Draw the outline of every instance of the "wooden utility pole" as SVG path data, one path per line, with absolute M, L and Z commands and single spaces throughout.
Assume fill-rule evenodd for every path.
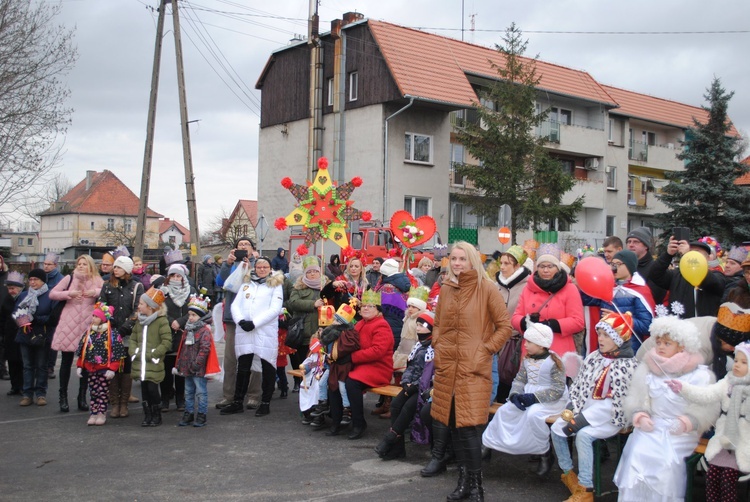
M 194 180 L 190 142 L 188 113 L 187 111 L 186 92 L 182 54 L 181 37 L 179 23 L 177 0 L 171 0 L 172 6 L 175 46 L 181 123 L 186 191 L 189 223 L 191 238 L 191 255 L 200 257 L 200 245 Z M 194 259 L 192 263 L 199 263 Z
M 165 4 L 166 0 L 162 0 L 158 10 L 158 15 L 155 48 L 147 123 L 147 133 L 143 163 L 138 215 L 136 227 L 135 256 L 143 256 L 145 241 L 146 227 L 153 147 L 155 121 L 159 79 L 159 74 L 163 36 Z
M 310 68 L 310 115 L 308 149 L 308 179 L 313 179 L 317 169 L 317 161 L 322 155 L 323 117 L 323 53 L 319 33 L 318 0 L 310 0 L 309 5 L 308 34 L 308 44 L 310 48 L 311 63 Z

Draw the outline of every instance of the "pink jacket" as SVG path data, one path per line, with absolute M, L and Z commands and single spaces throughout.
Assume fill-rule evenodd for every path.
M 584 324 L 583 306 L 579 291 L 575 285 L 568 280 L 567 284 L 560 290 L 542 307 L 545 301 L 549 299 L 550 293 L 539 288 L 533 274 L 529 279 L 519 298 L 517 306 L 512 318 L 512 327 L 522 335 L 521 322 L 527 314 L 539 312 L 541 321 L 555 319 L 559 324 L 559 332 L 553 328 L 553 342 L 550 350 L 561 356 L 566 353 L 576 351 L 573 335 L 583 330 Z
M 50 299 L 66 302 L 61 314 L 59 323 L 55 331 L 52 342 L 52 349 L 67 352 L 76 352 L 79 342 L 90 326 L 93 311 L 93 307 L 99 296 L 103 282 L 100 276 L 93 278 L 74 273 L 73 273 L 72 283 L 70 275 L 65 277 L 49 292 Z M 89 296 L 82 295 L 78 298 L 71 298 L 71 292 L 84 292 L 93 291 Z

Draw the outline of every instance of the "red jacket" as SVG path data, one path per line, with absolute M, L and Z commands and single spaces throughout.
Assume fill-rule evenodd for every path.
M 356 324 L 355 329 L 359 335 L 360 349 L 351 354 L 353 368 L 349 373 L 349 377 L 363 383 L 369 387 L 377 387 L 389 385 L 393 371 L 393 353 L 394 337 L 389 325 L 381 314 L 369 321 L 363 319 Z
M 583 330 L 584 326 L 583 306 L 579 291 L 575 285 L 571 283 L 569 277 L 567 284 L 560 290 L 542 307 L 545 301 L 549 299 L 550 293 L 539 288 L 535 281 L 535 276 L 531 275 L 526 286 L 521 294 L 515 311 L 512 318 L 512 325 L 514 329 L 523 334 L 521 327 L 521 321 L 528 314 L 539 312 L 541 322 L 552 318 L 559 323 L 559 330 L 554 329 L 553 342 L 550 350 L 561 356 L 568 352 L 576 352 L 573 335 Z

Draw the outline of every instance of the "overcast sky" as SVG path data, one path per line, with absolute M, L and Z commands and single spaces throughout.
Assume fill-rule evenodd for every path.
M 464 0 L 464 41 L 494 47 L 506 27 L 515 21 L 529 40 L 527 55 L 589 72 L 598 82 L 699 106 L 705 103 L 703 96 L 713 77 L 718 76 L 726 89 L 735 92 L 728 113 L 742 133 L 750 132 L 750 74 L 748 70 L 750 2 L 746 0 L 720 0 L 710 4 L 701 0 L 635 0 L 628 2 L 589 0 L 501 2 L 497 0 Z M 190 128 L 200 227 L 203 232 L 222 211 L 230 212 L 239 198 L 257 198 L 257 147 L 260 93 L 253 86 L 272 51 L 287 44 L 295 33 L 307 34 L 308 0 L 276 0 L 268 3 L 255 0 L 180 0 L 180 7 L 189 119 L 199 121 Z M 74 112 L 67 138 L 62 170 L 73 185 L 84 178 L 86 170 L 111 170 L 135 192 L 139 194 L 154 47 L 158 0 L 62 0 L 61 23 L 74 28 L 79 59 L 69 78 Z M 186 225 L 187 219 L 171 15 L 167 17 L 165 32 L 149 207 Z M 369 17 L 461 39 L 462 2 L 458 0 L 331 0 L 320 3 L 321 32 L 330 30 L 330 21 L 351 10 Z M 681 34 L 618 34 L 612 32 L 685 32 Z M 608 32 L 604 34 L 542 33 L 547 32 Z M 265 215 L 269 222 L 280 215 Z M 472 15 L 476 31 L 470 31 Z M 698 33 L 734 31 L 743 33 Z

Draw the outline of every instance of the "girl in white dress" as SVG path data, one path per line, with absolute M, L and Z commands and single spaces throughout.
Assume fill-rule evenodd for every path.
M 528 454 L 542 455 L 537 474 L 542 475 L 548 473 L 552 462 L 549 439 L 550 433 L 546 422 L 547 416 L 560 414 L 564 410 L 568 399 L 568 394 L 565 382 L 565 371 L 561 360 L 557 355 L 549 351 L 553 338 L 553 331 L 549 326 L 527 320 L 527 327 L 524 333 L 526 356 L 517 375 L 513 381 L 508 401 L 505 405 L 501 406 L 484 432 L 482 437 L 484 446 L 496 450 L 515 455 Z
M 674 316 L 663 316 L 655 319 L 650 327 L 650 335 L 655 338 L 655 347 L 647 352 L 643 361 L 634 374 L 625 403 L 625 411 L 635 428 L 627 443 L 613 479 L 619 490 L 618 501 L 680 501 L 684 499 L 686 484 L 686 473 L 684 458 L 690 455 L 697 445 L 701 434 L 713 424 L 719 413 L 718 403 L 694 405 L 670 390 L 667 381 L 677 380 L 684 384 L 704 386 L 714 382 L 715 378 L 703 363 L 699 332 L 693 323 Z

